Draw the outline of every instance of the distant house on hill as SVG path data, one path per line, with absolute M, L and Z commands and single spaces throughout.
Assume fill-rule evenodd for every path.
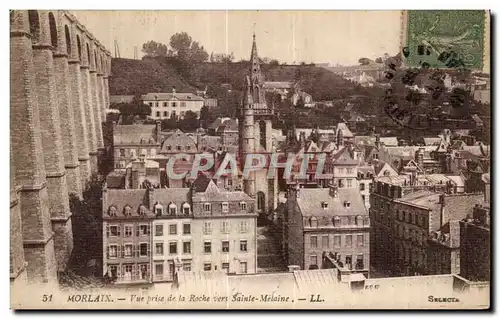
M 171 93 L 149 93 L 141 96 L 144 103 L 151 106 L 151 113 L 150 118 L 152 119 L 159 120 L 171 118 L 176 118 L 183 119 L 187 111 L 194 112 L 199 118 L 204 102 L 204 98 L 201 97 L 192 93 L 177 93 L 174 88 Z

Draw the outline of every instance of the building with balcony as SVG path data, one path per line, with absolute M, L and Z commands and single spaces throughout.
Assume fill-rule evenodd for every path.
M 328 188 L 316 188 L 312 189 L 291 187 L 288 192 L 286 204 L 287 208 L 283 219 L 284 245 L 284 253 L 290 265 L 296 265 L 303 269 L 332 268 L 332 264 L 325 262 L 324 257 L 331 254 L 335 256 L 337 268 L 345 272 L 354 273 L 361 273 L 368 276 L 370 264 L 370 220 L 358 189 L 354 188 L 338 188 L 335 184 Z

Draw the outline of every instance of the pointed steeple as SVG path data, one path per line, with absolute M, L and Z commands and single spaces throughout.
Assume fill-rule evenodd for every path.
M 260 64 L 257 49 L 255 31 L 254 31 L 253 35 L 253 39 L 251 55 L 250 59 L 251 65 L 251 74 L 252 82 L 255 83 L 259 83 L 261 74 L 260 69 Z

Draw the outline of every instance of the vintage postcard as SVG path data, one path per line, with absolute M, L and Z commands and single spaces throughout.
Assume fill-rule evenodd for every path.
M 400 11 L 118 11 L 10 10 L 10 265 L 11 309 L 490 309 L 490 177 L 491 141 L 490 12 L 482 10 Z

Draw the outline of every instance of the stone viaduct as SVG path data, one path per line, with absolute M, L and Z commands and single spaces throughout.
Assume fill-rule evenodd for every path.
M 10 12 L 10 141 L 11 186 L 10 197 L 11 241 L 10 274 L 12 286 L 22 282 L 35 283 L 48 283 L 57 281 L 57 272 L 65 270 L 73 248 L 73 240 L 69 199 L 71 193 L 81 198 L 91 175 L 97 172 L 98 155 L 104 147 L 102 128 L 109 102 L 108 78 L 111 67 L 111 55 L 73 15 L 66 11 L 15 10 Z

